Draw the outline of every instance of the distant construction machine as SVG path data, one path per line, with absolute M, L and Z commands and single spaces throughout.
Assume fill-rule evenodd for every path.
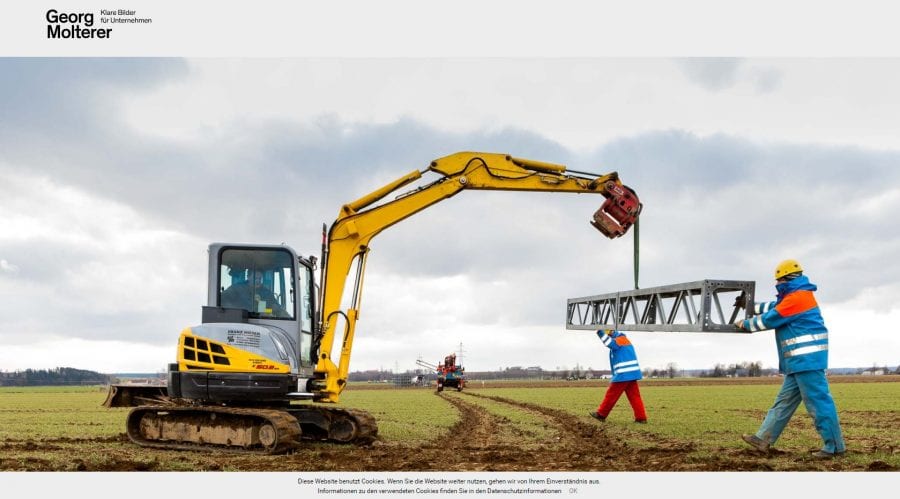
M 459 391 L 462 391 L 465 385 L 465 367 L 456 364 L 456 354 L 454 353 L 445 357 L 443 364 L 438 366 L 438 370 L 439 374 L 437 382 L 437 392 L 442 391 L 445 387 L 450 388 L 455 388 Z
M 456 364 L 456 354 L 452 353 L 445 357 L 443 361 L 435 365 L 422 361 L 421 359 L 417 360 L 417 364 L 433 371 L 437 374 L 437 382 L 436 391 L 440 392 L 447 388 L 456 388 L 458 392 L 463 390 L 466 381 L 465 374 L 465 368 L 461 365 Z

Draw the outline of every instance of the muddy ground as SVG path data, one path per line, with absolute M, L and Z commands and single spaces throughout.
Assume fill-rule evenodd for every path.
M 281 456 L 244 455 L 222 452 L 185 452 L 142 449 L 132 445 L 124 434 L 111 438 L 32 441 L 7 441 L 0 443 L 0 456 L 12 455 L 16 458 L 0 458 L 0 470 L 130 471 L 178 470 L 196 471 L 637 471 L 897 471 L 896 467 L 879 460 L 849 458 L 855 453 L 865 453 L 868 449 L 850 450 L 850 456 L 843 459 L 820 461 L 805 455 L 778 453 L 761 455 L 747 448 L 696 449 L 693 443 L 659 437 L 650 432 L 640 432 L 641 448 L 632 448 L 623 442 L 623 434 L 640 431 L 577 417 L 566 412 L 492 396 L 482 395 L 476 390 L 437 394 L 455 406 L 461 414 L 460 421 L 443 436 L 424 445 L 378 441 L 366 446 L 310 445 Z M 546 442 L 528 435 L 511 435 L 507 419 L 481 408 L 485 401 L 528 413 L 546 429 Z M 896 420 L 883 422 L 889 427 L 900 428 L 900 421 Z

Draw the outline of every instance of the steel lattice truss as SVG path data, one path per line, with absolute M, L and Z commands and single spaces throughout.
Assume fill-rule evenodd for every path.
M 755 285 L 754 281 L 706 280 L 568 299 L 567 329 L 584 330 L 615 329 L 625 331 L 717 332 L 722 333 L 747 333 L 733 325 L 736 320 L 750 317 L 750 313 L 734 305 L 735 299 L 743 293 L 749 309 L 753 309 Z

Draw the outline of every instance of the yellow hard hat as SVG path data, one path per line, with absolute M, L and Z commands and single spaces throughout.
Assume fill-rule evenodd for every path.
M 776 280 L 780 279 L 786 275 L 798 272 L 804 271 L 798 261 L 792 259 L 788 259 L 783 261 L 778 264 L 775 270 L 774 276 Z

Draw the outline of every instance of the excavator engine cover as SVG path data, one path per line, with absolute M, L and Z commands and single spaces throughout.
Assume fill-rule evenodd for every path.
M 642 207 L 634 191 L 626 186 L 620 185 L 610 181 L 606 186 L 608 197 L 601 207 L 595 213 L 591 224 L 607 237 L 611 239 L 623 236 L 634 223 L 639 215 Z

